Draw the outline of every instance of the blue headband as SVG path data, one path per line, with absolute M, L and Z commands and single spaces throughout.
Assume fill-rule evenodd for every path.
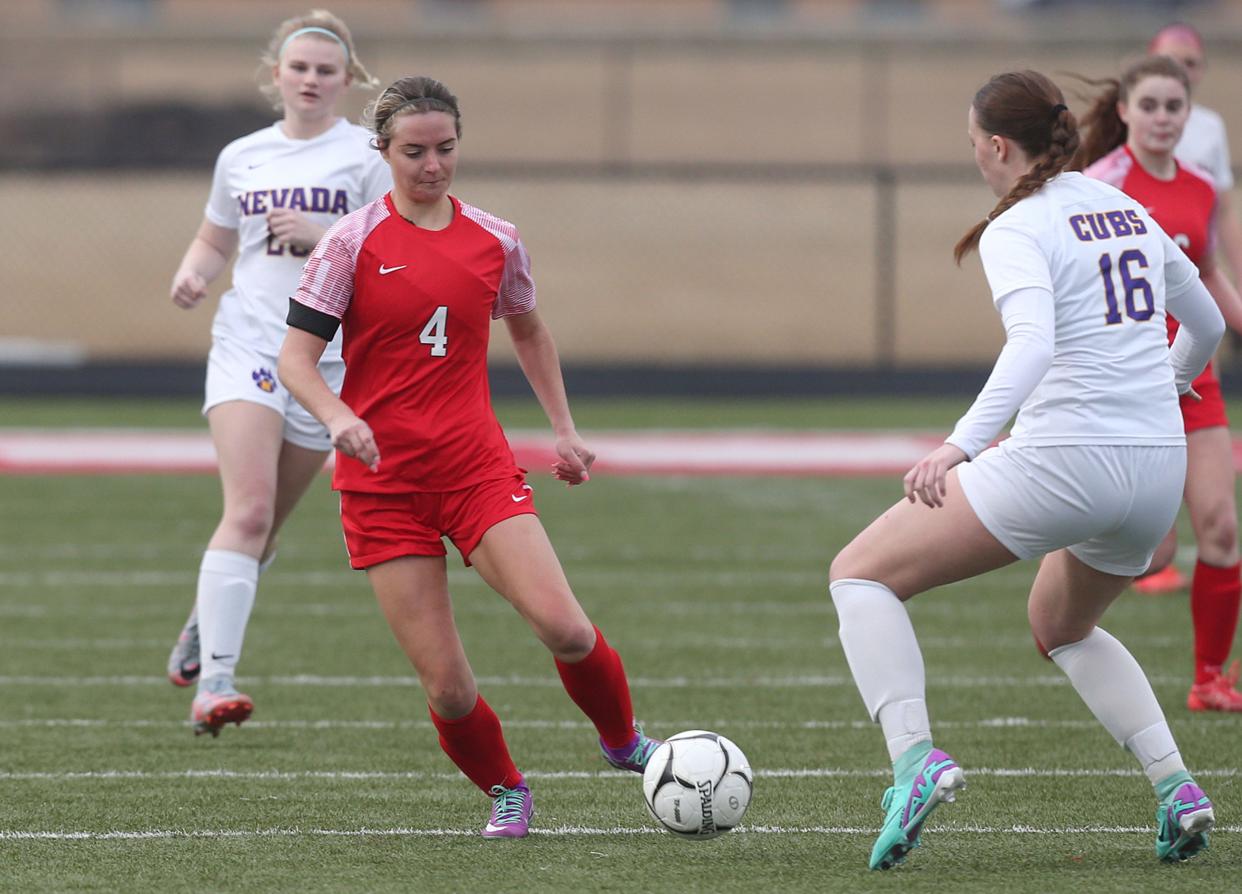
M 331 30 L 320 27 L 311 26 L 298 29 L 292 32 L 281 44 L 277 57 L 280 58 L 290 42 L 297 37 L 312 33 L 327 36 L 339 44 L 344 51 L 348 62 L 350 56 L 350 52 L 348 47 L 342 38 Z

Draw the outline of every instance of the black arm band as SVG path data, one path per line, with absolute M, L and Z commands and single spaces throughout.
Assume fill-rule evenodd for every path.
M 340 320 L 332 315 L 322 312 L 302 304 L 290 297 L 290 307 L 286 322 L 290 326 L 305 331 L 326 341 L 332 341 L 340 324 Z

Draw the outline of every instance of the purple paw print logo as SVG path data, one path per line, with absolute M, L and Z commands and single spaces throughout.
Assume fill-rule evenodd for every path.
M 271 393 L 275 391 L 277 386 L 275 378 L 272 372 L 265 368 L 258 368 L 252 372 L 252 378 L 259 389 L 267 393 Z

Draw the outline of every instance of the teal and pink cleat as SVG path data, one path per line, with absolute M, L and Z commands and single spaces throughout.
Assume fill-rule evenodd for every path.
M 634 738 L 628 743 L 618 748 L 609 748 L 601 738 L 600 747 L 605 761 L 615 768 L 639 773 L 643 773 L 652 753 L 663 743 L 644 734 L 640 725 L 634 724 Z
M 511 839 L 527 837 L 529 830 L 529 825 L 534 812 L 532 794 L 523 780 L 511 789 L 498 784 L 491 788 L 490 793 L 493 799 L 492 810 L 488 821 L 481 834 L 485 838 L 493 839 L 506 838 Z
M 873 848 L 869 864 L 871 869 L 885 870 L 904 862 L 909 851 L 919 846 L 921 828 L 933 810 L 941 803 L 954 801 L 958 792 L 966 786 L 963 771 L 950 755 L 932 747 L 930 741 L 915 745 L 894 762 L 895 784 L 886 790 L 882 800 L 882 807 L 886 812 L 885 821 Z
M 1158 828 L 1157 833 L 1156 852 L 1159 859 L 1166 862 L 1179 862 L 1187 860 L 1208 847 L 1209 835 L 1215 821 L 1213 804 L 1188 774 L 1183 771 L 1169 776 L 1157 785 L 1157 791 L 1162 797 L 1157 813 Z

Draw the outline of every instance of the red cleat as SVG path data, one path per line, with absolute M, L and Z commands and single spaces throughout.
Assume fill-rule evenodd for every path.
M 1189 587 L 1189 579 L 1174 565 L 1170 564 L 1160 571 L 1136 579 L 1132 584 L 1133 588 L 1138 592 L 1148 595 L 1163 595 L 1183 591 Z
M 1192 685 L 1187 698 L 1187 706 L 1190 711 L 1198 711 L 1242 712 L 1242 694 L 1236 688 L 1240 671 L 1239 661 L 1234 661 L 1229 670 L 1204 683 Z

